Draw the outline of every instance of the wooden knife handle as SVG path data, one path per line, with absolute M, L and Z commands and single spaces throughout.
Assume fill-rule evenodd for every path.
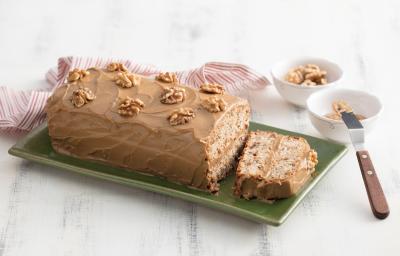
M 368 196 L 371 208 L 376 218 L 381 219 L 385 219 L 390 213 L 388 205 L 384 194 L 377 175 L 376 173 L 370 157 L 368 151 L 365 150 L 361 151 L 356 152 L 363 179 Z

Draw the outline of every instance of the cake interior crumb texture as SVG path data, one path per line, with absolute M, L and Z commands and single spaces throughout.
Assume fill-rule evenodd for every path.
M 237 168 L 235 188 L 235 193 L 238 195 L 248 199 L 253 198 L 257 198 L 263 200 L 286 198 L 296 194 L 307 181 L 315 170 L 317 162 L 317 157 L 316 152 L 312 149 L 304 138 L 300 137 L 283 135 L 273 132 L 258 131 L 251 132 L 247 141 Z

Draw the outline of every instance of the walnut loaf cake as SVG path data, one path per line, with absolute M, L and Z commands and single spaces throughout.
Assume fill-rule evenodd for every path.
M 286 198 L 291 196 L 298 192 L 311 176 L 315 169 L 317 162 L 317 154 L 309 145 L 303 137 L 286 136 L 273 132 L 257 131 L 250 133 L 237 168 L 235 187 L 235 194 L 243 197 L 247 199 L 255 198 L 263 200 Z
M 250 110 L 247 101 L 237 97 L 225 94 L 223 86 L 216 84 L 203 84 L 199 90 L 179 84 L 174 73 L 161 73 L 153 79 L 130 73 L 121 63 L 111 63 L 105 69 L 93 68 L 86 70 L 76 69 L 70 72 L 66 84 L 57 89 L 49 99 L 46 108 L 49 133 L 52 145 L 56 152 L 84 159 L 100 161 L 111 165 L 162 177 L 172 181 L 216 193 L 219 188 L 218 181 L 225 177 L 235 164 L 235 159 L 243 145 L 248 130 Z

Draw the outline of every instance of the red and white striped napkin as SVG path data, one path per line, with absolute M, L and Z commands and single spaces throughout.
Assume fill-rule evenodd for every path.
M 69 71 L 75 68 L 84 69 L 92 67 L 104 67 L 111 62 L 119 62 L 124 64 L 130 72 L 150 76 L 158 74 L 161 70 L 153 66 L 139 64 L 129 60 L 110 58 L 76 57 L 63 57 L 58 59 L 58 67 L 49 70 L 46 75 L 46 79 L 53 88 L 49 91 L 40 90 L 24 91 L 16 91 L 6 87 L 0 87 L 0 132 L 5 132 L 11 134 L 17 134 L 29 131 L 44 121 L 45 119 L 44 107 L 47 99 L 55 89 L 63 84 L 67 76 Z M 209 82 L 224 84 L 226 91 L 231 94 L 238 95 L 242 90 L 257 89 L 261 89 L 270 83 L 267 78 L 244 65 L 218 62 L 209 62 L 198 68 L 185 71 L 176 72 L 178 79 L 180 83 L 195 87 L 199 87 L 202 83 Z

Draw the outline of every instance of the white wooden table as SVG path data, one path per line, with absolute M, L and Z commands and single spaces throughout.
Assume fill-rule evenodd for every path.
M 282 58 L 303 55 L 326 57 L 340 63 L 346 73 L 342 86 L 370 91 L 378 94 L 385 106 L 385 110 L 376 129 L 368 138 L 367 145 L 373 158 L 391 209 L 391 215 L 384 221 L 376 220 L 371 213 L 358 165 L 352 149 L 306 198 L 283 226 L 277 228 L 259 224 L 176 199 L 62 171 L 8 156 L 7 150 L 16 140 L 0 136 L 0 255 L 199 255 L 400 255 L 400 170 L 398 162 L 400 155 L 399 115 L 400 1 L 314 1 L 218 1 L 212 0 L 190 1 L 94 1 L 0 1 L 0 84 L 22 89 L 36 88 L 44 85 L 43 75 L 49 67 L 54 66 L 58 57 L 68 55 L 94 55 L 131 57 L 142 63 L 152 63 L 168 70 L 185 69 L 198 66 L 207 61 L 214 60 L 244 63 L 267 75 L 272 64 Z M 317 131 L 311 126 L 305 111 L 285 103 L 272 86 L 260 92 L 249 92 L 248 96 L 253 108 L 253 120 L 279 127 L 318 136 Z

